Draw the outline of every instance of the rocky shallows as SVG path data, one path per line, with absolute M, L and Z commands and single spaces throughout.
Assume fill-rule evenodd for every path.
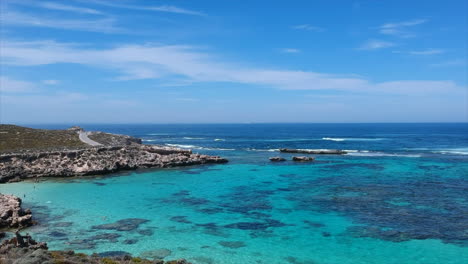
M 16 228 L 20 228 L 27 227 L 32 225 L 32 216 L 31 211 L 27 209 L 25 210 L 20 207 L 22 203 L 21 199 L 17 197 L 12 195 L 8 195 L 0 194 L 0 229 Z
M 70 129 L 50 132 L 42 130 L 29 129 L 8 125 L 5 129 L 1 135 L 5 140 L 11 142 L 0 148 L 0 183 L 19 181 L 25 179 L 34 179 L 40 177 L 63 177 L 106 174 L 123 170 L 130 170 L 144 168 L 159 168 L 218 163 L 224 163 L 228 161 L 218 156 L 212 156 L 193 153 L 189 150 L 163 146 L 149 145 L 143 145 L 139 139 L 123 135 L 118 135 L 100 132 L 86 132 L 85 139 L 100 144 L 95 146 L 75 143 L 83 139 L 84 130 L 76 126 Z M 57 145 L 54 138 L 60 138 L 64 145 Z M 34 147 L 28 148 L 29 142 L 35 142 Z M 25 138 L 18 136 L 24 134 Z M 13 134 L 16 136 L 4 136 Z
M 125 251 L 109 251 L 98 254 L 87 255 L 82 253 L 76 253 L 73 251 L 54 251 L 48 250 L 47 244 L 43 242 L 37 242 L 28 235 L 22 235 L 18 232 L 16 232 L 14 237 L 3 241 L 0 245 L 0 263 L 11 264 L 32 264 L 41 263 L 45 264 L 66 263 L 73 264 L 78 263 L 101 264 L 130 264 L 134 263 L 143 264 L 191 264 L 184 259 L 165 261 L 152 256 L 145 258 L 133 257 Z
M 329 149 L 293 149 L 284 148 L 280 149 L 280 152 L 285 153 L 291 153 L 310 154 L 327 154 L 332 155 L 330 154 L 339 155 L 347 154 L 347 152 L 343 150 Z

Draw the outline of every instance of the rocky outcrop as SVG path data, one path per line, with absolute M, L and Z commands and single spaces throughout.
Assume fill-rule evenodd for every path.
M 0 183 L 40 177 L 62 177 L 105 174 L 122 170 L 128 170 L 142 168 L 159 168 L 214 163 L 225 163 L 227 160 L 218 156 L 211 156 L 192 153 L 190 150 L 184 150 L 170 147 L 134 144 L 123 146 L 107 146 L 70 150 L 43 152 L 39 151 L 16 153 L 0 154 Z
M 283 148 L 279 150 L 281 151 L 279 152 L 288 153 L 293 153 L 312 154 L 333 154 L 338 155 L 347 154 L 347 152 L 343 150 L 325 149 L 291 149 Z
M 130 254 L 122 251 L 116 251 L 106 252 L 99 254 L 88 255 L 71 251 L 49 251 L 46 243 L 38 242 L 34 241 L 28 234 L 24 236 L 16 232 L 14 238 L 4 241 L 0 246 L 0 263 L 11 264 L 36 264 L 40 263 L 44 264 L 67 263 L 110 264 L 127 264 L 131 263 L 150 264 L 191 264 L 184 259 L 166 261 L 159 259 L 152 259 L 152 260 L 141 258 L 132 257 Z
M 293 162 L 294 161 L 303 162 L 314 161 L 315 159 L 314 157 L 302 156 L 296 156 L 292 157 Z
M 286 159 L 282 157 L 270 157 L 269 160 L 273 162 L 279 162 L 286 161 Z
M 29 209 L 24 210 L 20 207 L 22 202 L 21 199 L 17 197 L 12 195 L 8 195 L 0 194 L 0 229 L 7 228 L 19 228 L 26 227 L 32 225 L 32 215 Z

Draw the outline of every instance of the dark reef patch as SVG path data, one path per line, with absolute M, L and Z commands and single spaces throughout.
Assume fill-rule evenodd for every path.
M 187 219 L 187 216 L 174 216 L 170 218 L 171 221 L 181 223 L 188 223 L 186 224 L 193 223 Z
M 151 229 L 147 228 L 147 229 L 138 230 L 137 233 L 145 236 L 150 236 L 154 234 L 154 231 Z
M 265 230 L 272 227 L 283 227 L 287 225 L 279 221 L 272 219 L 266 219 L 265 221 L 259 222 L 239 222 L 230 224 L 223 226 L 226 228 L 236 229 L 245 230 Z
M 73 223 L 71 222 L 55 222 L 57 223 L 53 223 L 51 224 L 55 227 L 69 227 L 73 225 Z
M 124 244 L 128 244 L 126 245 L 135 244 L 139 241 L 136 239 L 127 239 L 121 242 Z
M 244 242 L 240 241 L 220 241 L 217 243 L 224 247 L 235 249 L 243 247 L 247 246 L 246 245 Z
M 97 225 L 90 227 L 93 229 L 111 230 L 124 231 L 131 231 L 137 229 L 140 225 L 144 223 L 149 222 L 150 221 L 146 219 L 132 218 L 127 218 L 129 219 L 125 219 L 119 220 L 113 223 Z
M 311 227 L 318 228 L 325 227 L 325 224 L 318 222 L 311 221 L 307 220 L 302 221 L 309 226 Z
M 298 191 L 287 199 L 296 202 L 297 209 L 325 212 L 337 212 L 352 219 L 356 223 L 364 226 L 351 227 L 346 231 L 354 236 L 371 237 L 396 242 L 414 239 L 438 239 L 446 243 L 468 246 L 468 185 L 468 178 L 446 178 L 427 174 L 425 178 L 401 178 L 375 180 L 358 179 L 339 177 L 320 178 L 313 180 L 299 183 L 294 186 Z
M 163 259 L 172 254 L 172 251 L 168 249 L 162 248 L 163 249 L 158 249 L 147 251 L 142 252 L 140 255 L 142 258 L 153 259 Z
M 91 237 L 88 239 L 86 239 L 91 241 L 100 240 L 108 240 L 109 242 L 113 242 L 113 243 L 117 242 L 117 239 L 122 235 L 115 233 L 103 233 L 101 234 L 95 235 Z
M 98 253 L 98 256 L 103 257 L 118 257 L 127 256 L 131 256 L 131 254 L 127 252 L 123 251 L 106 251 Z

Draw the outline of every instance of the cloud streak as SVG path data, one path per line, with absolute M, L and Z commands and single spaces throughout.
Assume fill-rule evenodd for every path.
M 189 15 L 200 16 L 204 16 L 205 14 L 201 12 L 191 10 L 171 5 L 148 6 L 132 5 L 120 4 L 116 2 L 118 1 L 101 1 L 95 0 L 93 1 L 86 1 L 86 3 L 90 3 L 100 5 L 106 6 L 114 8 L 128 9 L 133 10 L 147 11 L 164 12 L 169 13 Z
M 361 45 L 359 49 L 364 50 L 374 50 L 392 47 L 396 45 L 394 43 L 380 40 L 368 40 L 368 41 Z
M 314 26 L 309 24 L 302 24 L 300 25 L 296 25 L 291 28 L 298 30 L 302 30 L 316 32 L 321 32 L 325 31 L 325 29 L 321 27 Z
M 393 23 L 388 23 L 384 24 L 379 27 L 379 31 L 381 34 L 390 35 L 406 38 L 415 36 L 411 33 L 406 30 L 406 28 L 411 27 L 422 24 L 427 22 L 429 20 L 423 19 L 413 19 L 415 20 L 411 20 Z
M 363 78 L 343 76 L 339 75 L 306 71 L 288 70 L 246 66 L 242 64 L 225 61 L 196 47 L 181 45 L 157 45 L 153 44 L 141 45 L 124 45 L 106 49 L 94 49 L 84 48 L 76 45 L 49 41 L 27 42 L 16 42 L 4 41 L 1 46 L 3 54 L 3 61 L 4 65 L 33 66 L 52 64 L 70 63 L 115 70 L 120 74 L 118 78 L 127 80 L 138 79 L 180 80 L 192 83 L 217 82 L 235 83 L 249 85 L 253 85 L 290 90 L 336 90 L 352 92 L 399 94 L 415 94 L 456 92 L 463 90 L 452 81 L 442 81 L 410 80 L 375 83 Z
M 123 30 L 115 26 L 115 20 L 110 18 L 98 19 L 91 20 L 87 19 L 70 19 L 54 18 L 50 18 L 39 16 L 32 15 L 20 12 L 10 11 L 5 11 L 0 18 L 0 22 L 5 25 L 18 26 L 41 27 L 70 30 L 87 31 L 91 32 L 114 33 L 123 32 Z
M 441 54 L 445 53 L 445 50 L 439 49 L 425 49 L 427 50 L 414 51 L 410 51 L 409 54 L 414 55 L 424 55 L 422 56 L 431 55 Z
M 301 50 L 293 48 L 285 48 L 280 50 L 282 51 L 280 52 L 287 53 L 300 53 L 301 51 Z
M 36 90 L 36 88 L 34 84 L 29 82 L 18 80 L 12 79 L 8 77 L 4 76 L 0 76 L 0 92 L 13 93 L 19 93 L 30 92 Z
M 87 8 L 61 4 L 52 2 L 42 2 L 37 3 L 37 6 L 47 9 L 72 12 L 84 14 L 90 14 L 97 15 L 102 14 L 101 12 L 95 9 Z

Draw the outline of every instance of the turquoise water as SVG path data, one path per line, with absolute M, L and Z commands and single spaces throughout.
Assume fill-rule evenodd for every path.
M 148 142 L 197 146 L 200 152 L 224 155 L 231 160 L 230 164 L 131 172 L 102 177 L 89 177 L 69 179 L 49 179 L 38 183 L 25 182 L 0 185 L 0 192 L 15 194 L 23 198 L 26 207 L 30 207 L 40 224 L 27 230 L 53 249 L 72 249 L 84 253 L 115 251 L 123 251 L 144 256 L 149 251 L 168 248 L 170 254 L 166 259 L 185 258 L 195 263 L 293 263 L 337 264 L 348 263 L 455 263 L 468 263 L 468 165 L 466 125 L 428 129 L 401 125 L 401 130 L 382 128 L 377 131 L 350 126 L 340 129 L 330 127 L 298 130 L 286 126 L 276 130 L 264 127 L 237 129 L 238 134 L 221 126 L 185 128 L 175 126 L 137 127 L 120 126 L 89 128 L 142 136 Z M 336 156 L 318 156 L 315 163 L 270 163 L 267 158 L 274 155 L 291 156 L 280 154 L 273 149 L 281 147 L 327 148 L 341 145 L 340 149 L 353 149 L 352 155 Z M 124 219 L 130 219 L 114 225 L 107 225 Z

